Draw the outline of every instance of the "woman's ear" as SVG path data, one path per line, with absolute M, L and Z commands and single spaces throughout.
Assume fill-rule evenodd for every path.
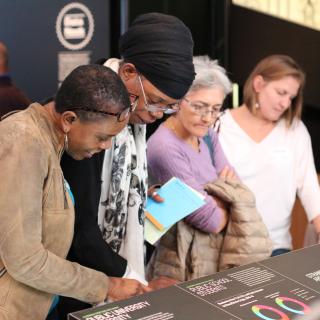
M 74 123 L 78 118 L 75 112 L 71 111 L 66 111 L 62 113 L 61 118 L 62 130 L 63 128 L 64 133 L 68 133 L 71 129 L 71 128 Z
M 121 78 L 124 82 L 127 81 L 131 80 L 135 78 L 137 78 L 136 77 L 138 73 L 136 67 L 131 63 L 124 63 L 120 68 L 119 70 L 119 74 Z
M 258 93 L 262 90 L 265 85 L 265 83 L 266 83 L 264 79 L 261 75 L 258 75 L 254 77 L 253 82 L 253 87 L 256 93 Z

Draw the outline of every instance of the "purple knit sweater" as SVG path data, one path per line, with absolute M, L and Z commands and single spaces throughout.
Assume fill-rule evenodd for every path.
M 199 152 L 195 150 L 181 139 L 180 139 L 169 129 L 161 124 L 154 134 L 149 139 L 147 145 L 148 169 L 151 177 L 160 183 L 164 183 L 174 176 L 179 178 L 187 184 L 206 196 L 206 204 L 186 217 L 186 221 L 195 227 L 205 232 L 211 233 L 216 231 L 221 221 L 222 215 L 221 211 L 212 197 L 207 195 L 203 188 L 206 183 L 213 181 L 217 178 L 222 169 L 227 165 L 231 167 L 225 156 L 218 140 L 217 136 L 213 131 L 209 131 L 214 149 L 214 161 L 215 165 L 213 166 L 208 147 L 202 138 L 200 139 Z

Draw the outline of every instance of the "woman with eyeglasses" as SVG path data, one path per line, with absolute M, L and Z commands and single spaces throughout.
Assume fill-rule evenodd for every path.
M 212 232 L 219 233 L 225 226 L 227 219 L 226 209 L 222 202 L 207 194 L 204 190 L 204 185 L 208 182 L 214 180 L 219 176 L 233 176 L 234 172 L 223 152 L 217 137 L 211 128 L 219 114 L 225 97 L 231 90 L 231 84 L 223 69 L 215 62 L 204 56 L 194 58 L 196 77 L 188 93 L 181 99 L 179 111 L 164 122 L 149 139 L 147 153 L 149 175 L 161 183 L 168 181 L 172 176 L 176 176 L 192 187 L 206 196 L 206 205 L 201 208 L 186 218 L 187 221 L 204 232 Z M 214 149 L 214 165 L 209 148 L 204 139 L 205 135 L 209 135 L 210 143 Z
M 118 73 L 126 87 L 131 99 L 131 114 L 128 126 L 113 139 L 111 150 L 78 164 L 69 157 L 62 158 L 62 165 L 65 176 L 74 192 L 76 205 L 76 219 L 75 234 L 69 255 L 69 259 L 92 267 L 107 274 L 125 278 L 133 278 L 145 283 L 144 226 L 144 208 L 148 190 L 147 179 L 146 146 L 146 125 L 162 117 L 163 113 L 174 112 L 178 109 L 178 103 L 188 90 L 194 78 L 193 53 L 193 40 L 189 29 L 177 17 L 156 13 L 147 13 L 136 18 L 126 33 L 121 36 L 119 43 L 121 59 L 109 58 L 104 64 Z M 68 312 L 88 307 L 88 305 L 69 299 L 62 299 L 59 305 L 62 320 Z M 155 288 L 170 284 L 163 277 L 149 284 L 150 288 Z
M 239 265 L 265 258 L 270 253 L 266 230 L 262 223 L 261 219 L 255 210 L 254 201 L 249 190 L 242 185 L 222 150 L 216 133 L 211 128 L 219 114 L 225 97 L 231 90 L 231 84 L 222 67 L 205 56 L 194 57 L 196 77 L 190 89 L 181 101 L 179 111 L 167 119 L 148 140 L 147 158 L 149 174 L 156 181 L 163 184 L 173 177 L 177 177 L 191 187 L 205 196 L 205 204 L 172 227 L 159 241 L 154 252 L 148 267 L 148 277 L 152 279 L 158 276 L 167 276 L 179 281 L 184 281 L 207 275 L 220 270 L 219 262 L 228 260 L 227 267 Z M 221 258 L 220 253 L 224 253 L 222 243 L 228 247 L 227 252 Z M 239 223 L 244 220 L 250 224 L 250 228 Z M 218 186 L 213 183 L 219 184 L 220 192 L 211 192 Z M 255 249 L 248 243 L 255 241 Z M 236 220 L 237 226 L 231 225 Z M 240 205 L 236 204 L 238 198 Z M 232 230 L 237 230 L 235 235 Z M 227 232 L 221 232 L 226 228 Z M 222 240 L 224 233 L 226 237 Z
M 129 100 L 125 87 L 117 75 L 106 67 L 96 65 L 78 66 L 70 73 L 62 83 L 54 100 L 44 105 L 33 103 L 25 110 L 7 114 L 0 122 L 0 179 L 1 183 L 0 202 L 0 306 L 0 320 L 25 319 L 42 320 L 46 318 L 50 308 L 54 310 L 57 295 L 76 298 L 91 304 L 97 304 L 109 299 L 119 300 L 149 291 L 136 280 L 126 281 L 120 278 L 109 277 L 105 274 L 65 259 L 72 242 L 75 216 L 72 194 L 64 178 L 60 165 L 61 156 L 65 152 L 78 161 L 111 147 L 112 137 L 120 132 L 126 125 L 129 119 Z M 124 284 L 128 290 L 121 290 Z
M 306 211 L 309 221 L 312 221 L 319 235 L 320 232 L 320 190 L 314 163 L 311 141 L 308 131 L 300 119 L 303 101 L 303 89 L 305 81 L 305 76 L 299 65 L 291 57 L 283 55 L 271 55 L 261 60 L 252 71 L 245 83 L 243 104 L 238 108 L 226 112 L 220 119 L 220 129 L 219 137 L 224 151 L 236 169 L 240 177 L 254 193 L 256 197 L 257 207 L 269 231 L 273 244 L 273 255 L 285 253 L 292 249 L 290 229 L 292 209 L 297 195 L 298 195 Z

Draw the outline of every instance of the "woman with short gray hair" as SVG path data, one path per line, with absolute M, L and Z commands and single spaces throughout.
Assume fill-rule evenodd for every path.
M 159 182 L 163 184 L 173 177 L 177 177 L 188 185 L 202 194 L 205 199 L 205 204 L 172 227 L 160 240 L 154 252 L 148 267 L 148 275 L 150 279 L 165 276 L 180 281 L 184 281 L 207 275 L 232 266 L 237 266 L 266 258 L 270 254 L 271 248 L 266 229 L 255 209 L 254 201 L 249 190 L 241 183 L 225 156 L 220 144 L 216 133 L 211 128 L 220 113 L 223 102 L 226 96 L 231 90 L 231 84 L 224 69 L 215 61 L 206 56 L 194 57 L 196 77 L 187 94 L 182 98 L 179 111 L 166 120 L 149 139 L 147 153 L 149 174 Z M 221 232 L 227 226 L 226 233 Z M 214 193 L 217 187 L 220 191 Z M 249 245 L 254 242 L 254 247 Z M 237 230 L 236 236 L 233 230 Z

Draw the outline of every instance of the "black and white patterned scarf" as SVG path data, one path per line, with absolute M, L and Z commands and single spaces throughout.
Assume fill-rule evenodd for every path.
M 104 238 L 115 252 L 117 252 L 128 261 L 129 265 L 142 276 L 144 276 L 144 210 L 146 197 L 147 183 L 146 150 L 146 125 L 134 125 L 134 127 L 128 126 L 113 139 L 113 145 L 111 150 L 107 151 L 104 160 L 102 175 L 102 182 L 101 195 L 99 209 L 99 214 L 100 225 Z

